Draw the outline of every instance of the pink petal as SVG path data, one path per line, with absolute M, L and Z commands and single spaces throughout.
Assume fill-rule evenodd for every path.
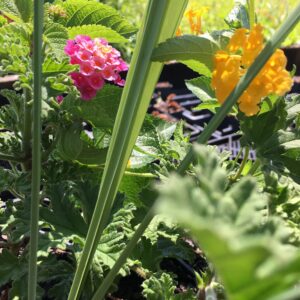
M 87 76 L 91 75 L 94 71 L 94 66 L 90 63 L 92 62 L 82 62 L 80 65 L 80 71 L 83 75 L 87 75 Z
M 82 99 L 87 101 L 90 100 L 96 96 L 97 92 L 97 90 L 92 88 L 91 86 L 87 85 L 86 86 L 80 89 L 81 97 Z
M 102 74 L 98 72 L 94 72 L 91 76 L 88 77 L 88 81 L 91 87 L 97 90 L 101 89 L 103 86 L 105 82 L 101 75 Z

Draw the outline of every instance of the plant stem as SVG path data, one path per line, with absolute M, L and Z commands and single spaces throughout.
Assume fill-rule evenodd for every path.
M 93 300 L 99 300 L 103 299 L 106 293 L 114 279 L 116 275 L 124 264 L 131 253 L 135 247 L 140 238 L 143 234 L 153 218 L 154 214 L 153 208 L 148 211 L 148 212 L 139 226 L 135 232 L 133 236 L 112 268 L 101 284 L 101 285 L 94 295 L 92 299 Z
M 29 160 L 30 162 L 31 154 L 31 144 L 32 132 L 31 134 L 32 126 L 32 107 L 30 103 L 32 95 L 31 96 L 31 91 L 24 87 L 23 91 L 24 95 L 23 114 L 23 122 L 22 145 L 22 151 L 25 158 L 25 161 L 27 161 L 27 163 L 23 162 L 22 166 L 24 170 L 28 170 L 30 167 L 28 163 Z
M 12 155 L 8 155 L 6 154 L 0 153 L 0 160 L 15 162 L 19 162 L 20 163 L 24 162 L 24 159 L 19 157 L 16 157 Z
M 134 172 L 126 171 L 125 170 L 124 175 L 135 177 L 148 178 L 152 178 L 154 179 L 159 177 L 154 174 L 150 173 L 140 173 Z
M 68 299 L 73 300 L 78 299 L 90 264 L 92 260 L 103 231 L 107 223 L 119 185 L 127 165 L 127 163 L 142 125 L 152 94 L 162 69 L 162 63 L 152 62 L 152 53 L 157 44 L 173 36 L 177 28 L 180 16 L 184 13 L 183 12 L 188 0 L 178 0 L 174 1 L 164 0 L 149 0 L 149 4 L 139 33 L 136 46 L 123 92 L 114 127 L 101 184 L 94 212 L 88 232 L 85 245 L 74 278 Z M 169 15 L 168 9 L 171 7 L 172 15 Z
M 279 29 L 275 34 L 271 40 L 267 42 L 264 48 L 253 63 L 249 68 L 245 75 L 241 78 L 239 82 L 235 88 L 218 111 L 211 120 L 197 140 L 197 143 L 204 144 L 208 141 L 210 137 L 218 127 L 219 127 L 226 116 L 231 110 L 234 104 L 236 104 L 239 98 L 248 87 L 256 76 L 266 63 L 274 52 L 280 45 L 300 20 L 300 3 L 293 11 L 289 16 L 285 22 Z M 192 162 L 194 158 L 193 148 L 192 147 L 182 162 L 178 169 L 179 174 L 183 174 Z
M 38 225 L 39 217 L 40 182 L 41 172 L 41 98 L 42 76 L 42 45 L 43 23 L 43 0 L 34 0 L 34 20 L 33 43 L 33 69 L 34 73 L 33 90 L 33 135 L 32 158 L 32 174 L 31 207 L 30 230 L 29 261 L 28 295 L 28 299 L 32 300 L 36 300 L 37 276 L 37 261 L 38 239 L 38 233 L 39 229 Z
M 248 175 L 252 175 L 253 176 L 261 164 L 259 159 L 256 159 L 256 160 L 250 169 L 248 173 Z
M 250 151 L 249 145 L 245 147 L 244 155 L 243 159 L 238 170 L 236 174 L 232 179 L 232 181 L 236 181 L 241 175 L 248 160 L 249 155 Z
M 242 79 L 215 116 L 204 130 L 198 139 L 197 143 L 206 143 L 210 137 L 212 133 L 216 130 L 243 92 L 255 77 L 275 50 L 299 21 L 300 17 L 300 6 L 299 4 L 267 45 L 262 53 L 253 64 L 254 65 L 258 64 L 258 67 L 252 67 Z M 114 279 L 134 248 L 146 229 L 148 223 L 149 225 L 153 217 L 153 210 L 155 213 L 155 200 L 154 205 L 144 219 L 138 229 L 134 234 L 131 240 L 123 251 L 121 255 L 100 286 L 94 295 L 93 300 L 102 300 L 107 290 L 111 285 Z M 178 169 L 177 173 L 182 174 L 186 171 L 193 159 L 193 152 L 191 149 Z M 266 55 L 264 59 L 261 56 Z
M 250 0 L 246 1 L 248 2 L 248 9 L 249 15 L 250 29 L 252 29 L 255 23 L 255 0 Z

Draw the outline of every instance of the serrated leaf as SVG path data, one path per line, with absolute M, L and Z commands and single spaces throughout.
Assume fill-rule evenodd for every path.
M 87 229 L 87 225 L 84 221 L 81 215 L 79 208 L 76 208 L 75 202 L 70 200 L 70 191 L 67 190 L 67 185 L 53 185 L 48 188 L 47 193 L 52 205 L 48 208 L 42 207 L 40 210 L 41 218 L 52 226 L 53 226 L 55 231 L 63 236 L 71 236 L 75 234 L 82 237 L 86 236 Z
M 33 14 L 33 0 L 1 0 L 0 5 L 0 11 L 5 15 L 11 19 L 17 21 L 29 22 Z
M 14 34 L 14 36 L 20 39 L 24 43 L 29 46 L 30 36 L 32 32 L 32 27 L 30 24 L 26 24 L 22 23 L 12 22 L 0 27 L 0 33 L 1 35 Z
M 122 91 L 119 87 L 106 84 L 97 94 L 97 96 L 90 101 L 84 101 L 78 98 L 73 94 L 69 94 L 64 100 L 61 107 L 71 113 L 75 116 L 80 117 L 87 121 L 91 122 L 95 127 L 104 128 L 112 128 L 117 113 Z
M 207 77 L 203 76 L 196 78 L 186 81 L 186 85 L 188 89 L 202 101 L 204 102 L 209 101 L 213 99 L 216 99 L 215 93 L 212 87 L 211 86 L 211 79 Z
M 285 127 L 285 121 L 287 114 L 285 110 L 285 103 L 283 98 L 280 98 L 274 105 L 271 110 L 264 113 L 261 113 L 252 117 L 246 117 L 240 113 L 238 117 L 239 117 L 241 128 L 247 140 L 251 143 L 255 144 L 255 147 L 259 147 L 264 142 L 277 131 Z
M 65 2 L 59 2 L 59 5 L 65 9 L 67 17 L 61 19 L 61 22 L 64 26 L 69 27 L 87 25 L 93 24 L 100 25 L 110 28 L 123 36 L 127 36 L 132 34 L 136 32 L 136 28 L 128 22 L 117 11 L 111 7 L 97 1 L 69 0 Z
M 75 70 L 75 67 L 69 63 L 68 59 L 65 59 L 60 62 L 57 62 L 50 58 L 49 58 L 43 62 L 43 72 L 44 76 L 55 76 L 59 74 L 66 73 L 71 72 L 69 71 Z
M 68 39 L 68 32 L 66 28 L 60 24 L 56 23 L 50 23 L 45 26 L 45 28 L 43 38 L 47 46 L 55 56 L 56 58 L 60 60 L 66 57 L 64 50 L 66 43 Z
M 75 37 L 80 34 L 83 35 L 87 35 L 91 37 L 92 38 L 102 38 L 106 39 L 109 43 L 126 43 L 127 39 L 117 32 L 109 28 L 102 25 L 96 24 L 89 24 L 91 25 L 86 25 L 70 27 L 68 29 L 68 34 L 70 39 L 76 38 Z
M 204 64 L 196 60 L 184 60 L 179 62 L 184 63 L 187 67 L 196 72 L 199 74 L 203 75 L 207 77 L 211 77 L 212 75 L 212 71 Z
M 24 266 L 21 265 L 19 261 L 17 256 L 13 255 L 12 253 L 5 249 L 4 248 L 0 254 L 1 271 L 0 269 L 0 286 L 4 285 L 8 283 L 12 280 L 17 278 L 21 275 L 19 274 L 24 272 Z
M 209 36 L 200 36 L 184 35 L 184 36 L 172 38 L 158 45 L 158 46 L 154 51 L 152 57 L 153 61 L 158 61 L 163 62 L 173 60 L 182 61 L 191 60 L 195 60 L 205 65 L 209 70 L 213 70 L 213 58 L 214 54 L 219 48 L 218 44 Z
M 224 183 L 226 173 L 221 167 L 219 157 L 204 146 L 197 146 L 195 150 L 198 162 L 195 167 L 196 179 L 185 177 L 174 176 L 166 182 L 159 188 L 158 209 L 183 225 L 191 232 L 214 265 L 225 287 L 226 293 L 230 299 L 237 300 L 247 299 L 252 300 L 258 299 L 264 294 L 264 299 L 268 299 L 292 288 L 299 279 L 300 269 L 299 270 L 300 256 L 292 251 L 289 256 L 285 256 L 285 264 L 279 259 L 282 255 L 279 239 L 274 226 L 281 230 L 282 222 L 275 223 L 270 220 L 264 222 L 263 212 L 266 199 L 263 194 L 258 192 L 252 179 L 246 177 L 228 189 Z M 273 231 L 273 237 L 271 237 L 269 230 Z
M 173 278 L 170 274 L 161 272 L 153 273 L 150 278 L 144 281 L 142 285 L 143 289 L 143 296 L 148 300 L 163 300 L 167 299 L 170 300 L 196 300 L 197 298 L 195 294 L 190 290 L 184 293 L 176 294 L 175 293 L 176 286 Z
M 174 295 L 174 292 L 176 287 L 173 281 L 173 279 L 169 274 L 165 273 L 155 273 L 148 279 L 144 281 L 142 285 L 143 289 L 143 296 L 147 298 L 145 299 L 152 300 L 173 299 Z

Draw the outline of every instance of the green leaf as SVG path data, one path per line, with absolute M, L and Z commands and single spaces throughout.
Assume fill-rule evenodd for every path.
M 73 94 L 69 94 L 64 100 L 61 107 L 74 115 L 92 123 L 95 127 L 104 128 L 110 128 L 113 126 L 118 109 L 119 104 L 122 92 L 122 88 L 117 87 L 112 85 L 106 84 L 97 94 L 97 96 L 90 101 L 84 101 L 78 98 Z
M 267 141 L 274 133 L 280 129 L 284 128 L 287 115 L 285 108 L 285 102 L 283 98 L 279 98 L 270 110 L 266 112 L 261 112 L 260 114 L 250 117 L 246 117 L 241 112 L 238 116 L 240 121 L 240 125 L 245 137 L 249 143 L 254 144 L 256 148 Z
M 69 261 L 65 260 L 58 260 L 58 258 L 52 255 L 45 259 L 40 263 L 38 271 L 38 279 L 39 283 L 45 284 L 49 284 L 51 281 L 51 286 L 47 293 L 48 296 L 58 300 L 63 300 L 67 297 L 72 281 L 75 268 Z
M 252 300 L 259 299 L 263 294 L 266 299 L 292 289 L 299 278 L 300 253 L 291 251 L 285 258 L 284 264 L 280 259 L 282 255 L 282 248 L 278 232 L 282 226 L 281 222 L 273 222 L 271 217 L 267 221 L 264 216 L 264 208 L 267 202 L 263 193 L 257 191 L 255 182 L 250 178 L 244 178 L 229 188 L 226 181 L 226 172 L 221 166 L 221 162 L 216 153 L 207 147 L 203 146 L 195 146 L 197 162 L 194 168 L 196 178 L 174 176 L 159 186 L 160 195 L 157 204 L 158 211 L 165 214 L 180 223 L 193 235 L 214 265 L 217 273 L 224 284 L 226 292 L 229 298 L 235 300 Z
M 15 38 L 19 38 L 26 46 L 29 46 L 30 39 L 32 31 L 32 27 L 31 24 L 20 23 L 12 22 L 0 27 L 0 33 L 4 36 L 13 34 Z
M 45 28 L 43 38 L 48 50 L 55 55 L 56 58 L 60 60 L 66 57 L 64 50 L 68 37 L 68 32 L 66 28 L 60 24 L 56 23 L 50 23 L 45 26 Z
M 236 4 L 232 10 L 226 18 L 225 21 L 230 27 L 235 29 L 240 28 L 246 28 L 250 29 L 250 23 L 248 11 L 247 6 L 241 3 L 236 3 Z
M 68 59 L 65 59 L 60 62 L 57 62 L 50 58 L 49 58 L 43 62 L 43 75 L 48 77 L 51 76 L 55 76 L 63 73 L 67 73 L 71 71 L 75 70 L 75 67 L 69 64 L 69 63 Z
M 153 273 L 150 278 L 144 281 L 142 285 L 143 289 L 142 295 L 148 300 L 161 300 L 165 299 L 174 300 L 196 300 L 197 298 L 190 289 L 188 292 L 178 294 L 174 294 L 176 287 L 174 280 L 170 274 L 161 272 Z
M 192 60 L 187 60 L 179 61 L 182 63 L 186 65 L 187 67 L 196 72 L 207 77 L 211 77 L 212 75 L 212 73 L 210 69 L 204 64 L 198 61 L 194 60 L 190 59 Z
M 5 15 L 11 19 L 15 21 L 18 21 L 29 22 L 33 14 L 33 0 L 1 0 L 0 5 L 0 11 Z
M 186 84 L 187 88 L 203 102 L 210 101 L 213 99 L 216 99 L 215 93 L 212 87 L 211 86 L 211 79 L 207 77 L 203 76 L 196 78 L 186 81 Z
M 248 144 L 256 150 L 257 154 L 264 166 L 266 171 L 273 170 L 279 174 L 291 176 L 296 182 L 300 182 L 300 173 L 299 168 L 300 164 L 299 160 L 300 156 L 300 149 L 299 144 L 300 136 L 297 130 L 292 130 L 290 126 L 298 116 L 298 102 L 297 98 L 290 102 L 286 102 L 284 98 L 280 98 L 274 103 L 265 100 L 263 104 L 263 108 L 260 114 L 249 118 L 239 115 L 241 122 L 241 128 L 244 134 L 245 139 Z M 265 106 L 269 106 L 267 110 Z
M 40 211 L 41 217 L 44 221 L 48 222 L 53 228 L 56 233 L 66 238 L 75 234 L 82 237 L 86 236 L 87 229 L 87 225 L 84 221 L 81 215 L 79 208 L 76 207 L 74 201 L 75 200 L 71 201 L 71 191 L 67 189 L 67 184 L 62 184 L 58 185 L 51 185 L 48 189 L 47 193 L 49 198 L 51 202 L 50 208 L 41 207 Z
M 102 38 L 106 39 L 109 43 L 126 43 L 127 39 L 117 32 L 109 28 L 102 25 L 96 24 L 92 24 L 88 25 L 84 25 L 71 27 L 68 28 L 68 34 L 70 39 L 76 38 L 75 37 L 80 34 L 83 35 L 87 35 L 91 37 L 92 38 Z
M 65 2 L 58 2 L 60 6 L 61 6 L 65 9 L 67 16 L 66 18 L 62 18 L 60 21 L 65 27 L 69 27 L 87 25 L 95 24 L 96 25 L 101 25 L 110 28 L 120 34 L 124 36 L 128 36 L 136 32 L 136 28 L 132 25 L 124 18 L 116 10 L 111 7 L 97 1 L 69 0 Z
M 216 109 L 220 107 L 221 106 L 219 102 L 215 99 L 213 100 L 209 100 L 204 102 L 200 104 L 194 108 L 192 109 L 196 111 L 199 110 L 205 110 L 205 109 L 209 110 L 213 113 L 216 113 Z
M 218 44 L 208 35 L 204 36 L 200 36 L 184 35 L 184 36 L 172 38 L 158 45 L 158 46 L 154 51 L 152 57 L 153 61 L 158 61 L 163 62 L 173 60 L 182 61 L 191 60 L 195 60 L 205 65 L 209 70 L 213 70 L 213 58 L 214 54 L 219 48 Z
M 4 248 L 0 254 L 1 271 L 0 269 L 0 286 L 2 286 L 8 283 L 12 280 L 17 279 L 20 275 L 20 273 L 24 273 L 26 266 L 24 269 L 24 265 L 22 266 L 19 261 L 18 257 L 12 254 L 12 253 L 5 249 Z
M 151 300 L 174 299 L 174 292 L 176 287 L 174 284 L 173 279 L 169 274 L 165 273 L 155 273 L 148 279 L 144 281 L 142 285 L 143 289 L 143 295 L 146 299 Z
M 141 205 L 140 193 L 141 193 L 143 189 L 145 189 L 150 182 L 149 178 L 140 177 L 136 176 L 132 176 L 124 175 L 121 182 L 119 189 L 120 192 L 125 193 L 127 203 L 133 203 L 137 206 Z

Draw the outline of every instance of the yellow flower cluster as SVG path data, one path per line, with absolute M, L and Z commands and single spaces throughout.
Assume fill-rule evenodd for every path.
M 202 30 L 202 21 L 201 19 L 204 13 L 208 12 L 208 7 L 204 7 L 199 5 L 196 1 L 191 1 L 184 15 L 187 18 L 191 32 L 191 34 L 193 34 L 198 35 L 203 33 Z M 176 33 L 177 36 L 183 35 L 181 27 L 179 27 Z
M 215 67 L 212 76 L 212 86 L 215 90 L 218 101 L 222 104 L 233 90 L 237 84 L 240 78 L 247 70 L 264 47 L 264 38 L 262 32 L 263 28 L 257 23 L 250 32 L 246 29 L 242 28 L 236 30 L 227 47 L 226 51 L 220 51 L 216 52 L 214 60 Z M 238 100 L 240 110 L 248 116 L 256 115 L 259 111 L 259 105 L 262 99 L 267 96 L 273 94 L 281 96 L 291 89 L 293 82 L 289 73 L 286 69 L 287 60 L 282 50 L 277 49 L 263 68 Z

